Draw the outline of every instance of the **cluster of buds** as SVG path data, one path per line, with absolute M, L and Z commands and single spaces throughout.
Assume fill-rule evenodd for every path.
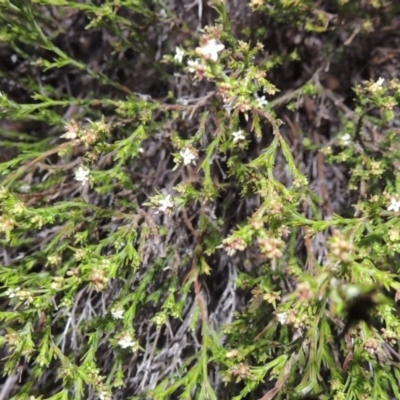
M 263 295 L 263 299 L 269 303 L 270 304 L 276 304 L 276 302 L 281 300 L 280 292 L 270 292 Z
M 18 298 L 21 301 L 25 301 L 29 303 L 31 303 L 33 302 L 33 298 L 30 292 L 25 290 L 22 290 L 18 287 L 14 289 L 8 289 L 6 293 L 5 293 L 10 299 L 14 298 Z
M 85 129 L 82 131 L 81 140 L 87 147 L 93 144 L 98 140 L 99 136 L 96 131 L 92 128 L 88 128 L 90 129 Z
M 64 278 L 62 277 L 54 277 L 53 281 L 50 286 L 52 290 L 53 289 L 55 290 L 57 289 L 61 289 L 64 285 Z
M 236 96 L 234 93 L 235 93 L 235 89 L 231 84 L 226 82 L 219 83 L 218 94 L 222 99 L 222 100 L 225 104 L 229 103 L 233 103 L 234 100 Z
M 99 400 L 110 400 L 112 399 L 112 395 L 110 391 L 106 389 L 104 385 L 101 385 L 99 388 L 98 394 Z
M 254 298 L 263 298 L 264 296 L 264 291 L 259 287 L 254 287 L 256 288 L 252 289 L 251 294 L 252 294 Z
M 364 345 L 364 349 L 369 353 L 372 355 L 374 355 L 378 349 L 380 345 L 380 343 L 377 339 L 373 338 L 369 338 L 365 343 Z
M 129 332 L 122 332 L 118 337 L 118 345 L 122 348 L 124 349 L 129 348 L 133 350 L 131 351 L 136 351 L 139 347 L 138 343 Z
M 78 124 L 75 120 L 71 120 L 71 121 L 65 124 L 64 129 L 67 132 L 59 137 L 62 138 L 69 140 L 74 140 L 78 137 L 79 131 L 80 129 Z
M 308 282 L 302 282 L 297 285 L 296 290 L 297 295 L 300 301 L 306 302 L 312 299 L 313 298 L 313 294 L 309 284 Z
M 242 362 L 238 363 L 240 364 L 234 366 L 229 369 L 228 373 L 229 377 L 233 376 L 243 380 L 249 378 L 251 378 L 252 375 L 250 371 L 250 367 L 246 364 Z
M 276 197 L 271 198 L 269 202 L 268 213 L 274 216 L 281 216 L 284 207 L 281 199 L 278 196 Z
M 370 170 L 372 175 L 376 175 L 377 176 L 381 175 L 384 171 L 384 169 L 382 163 L 383 162 L 377 161 L 371 161 L 370 166 Z
M 30 223 L 37 228 L 40 229 L 42 228 L 45 222 L 45 219 L 40 215 L 35 215 L 30 219 Z
M 392 226 L 389 230 L 388 233 L 389 240 L 392 242 L 398 242 L 400 239 L 400 230 Z
M 285 225 L 281 225 L 277 230 L 277 234 L 280 236 L 284 238 L 286 238 L 290 235 L 290 231 L 291 232 L 289 227 Z
M 245 250 L 246 246 L 246 243 L 242 238 L 238 237 L 229 237 L 223 240 L 223 245 L 225 249 L 225 250 L 229 256 L 233 256 L 237 251 L 241 251 Z
M 307 315 L 303 314 L 299 316 L 297 310 L 292 310 L 294 311 L 287 312 L 286 316 L 285 323 L 292 326 L 297 330 L 299 330 L 304 329 L 308 324 L 309 326 L 309 319 Z
M 282 239 L 278 238 L 270 237 L 266 237 L 264 238 L 258 238 L 257 242 L 260 247 L 260 251 L 264 254 L 265 254 L 267 258 L 271 259 L 278 258 L 278 259 L 282 257 L 283 255 L 282 251 L 285 244 L 285 243 Z
M 234 350 L 231 350 L 226 353 L 226 357 L 230 359 L 237 358 L 238 354 L 239 356 L 239 351 L 236 349 L 232 349 Z
M 108 278 L 105 276 L 105 272 L 104 269 L 98 268 L 94 268 L 91 275 L 90 280 L 94 286 L 97 291 L 102 291 L 105 287 L 108 282 Z
M 16 223 L 16 221 L 12 218 L 1 216 L 0 219 L 0 232 L 10 232 L 14 227 Z
M 89 127 L 80 127 L 78 123 L 74 120 L 72 120 L 64 125 L 64 130 L 67 132 L 59 137 L 69 140 L 76 140 L 76 145 L 80 142 L 86 145 L 87 147 L 94 144 L 99 140 L 100 136 L 109 133 L 109 126 L 105 123 L 103 121 L 91 122 Z
M 72 268 L 66 272 L 66 273 L 67 276 L 76 277 L 76 279 L 79 275 L 79 268 L 75 267 L 73 268 Z
M 336 230 L 333 237 L 331 238 L 330 243 L 330 247 L 331 253 L 333 256 L 341 261 L 345 262 L 349 260 L 351 251 L 353 250 L 353 245 L 347 240 L 344 237 L 340 232 Z
M 86 255 L 86 251 L 83 249 L 77 249 L 74 255 L 74 257 L 77 261 L 81 261 Z
M 5 338 L 7 342 L 10 347 L 16 347 L 19 342 L 20 338 L 18 334 L 15 332 L 10 332 L 12 333 L 5 334 Z
M 58 265 L 60 264 L 62 260 L 61 256 L 57 255 L 51 255 L 47 257 L 47 261 L 49 265 Z
M 240 97 L 236 103 L 235 107 L 239 112 L 244 113 L 244 116 L 247 122 L 248 119 L 248 115 L 247 113 L 250 109 L 251 111 L 251 105 L 249 101 L 245 98 L 242 97 L 241 99 Z
M 366 90 L 373 94 L 378 92 L 382 90 L 383 88 L 384 78 L 380 77 L 376 82 L 370 81 L 365 83 L 366 87 Z
M 152 318 L 152 322 L 159 327 L 167 323 L 167 317 L 165 313 L 161 312 L 159 313 L 158 313 Z
M 0 186 L 0 200 L 2 200 L 6 199 L 9 193 L 7 189 L 8 188 L 6 188 L 2 186 Z
M 25 204 L 21 201 L 17 201 L 14 205 L 12 210 L 11 211 L 12 214 L 18 216 L 22 215 L 26 212 L 26 208 Z
M 99 399 L 104 400 L 111 400 L 111 392 L 109 388 L 107 388 L 103 381 L 105 380 L 105 376 L 100 375 L 100 370 L 97 368 L 92 366 L 88 368 L 88 372 L 87 373 L 91 382 L 93 382 L 93 386 L 96 387 L 99 394 Z
M 397 343 L 397 337 L 396 333 L 390 330 L 383 328 L 382 329 L 382 338 L 389 343 L 393 345 L 396 345 Z
M 264 6 L 264 0 L 251 0 L 250 2 L 250 6 L 252 9 L 254 11 L 261 7 L 263 4 Z

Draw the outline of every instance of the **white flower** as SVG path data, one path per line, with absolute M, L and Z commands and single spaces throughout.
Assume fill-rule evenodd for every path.
M 257 95 L 257 100 L 259 107 L 263 107 L 268 104 L 268 102 L 265 97 L 265 96 L 258 97 Z
M 188 67 L 189 72 L 194 73 L 197 69 L 199 67 L 200 63 L 198 59 L 194 60 L 188 60 L 187 64 L 189 68 Z
M 90 173 L 90 170 L 82 167 L 81 168 L 81 165 L 75 173 L 75 180 L 83 182 L 82 183 L 83 186 L 88 180 L 88 177 Z
M 20 288 L 18 287 L 14 289 L 8 289 L 5 294 L 11 299 L 15 297 L 17 292 L 21 291 L 20 290 Z
M 397 199 L 393 197 L 391 199 L 391 203 L 387 208 L 388 212 L 389 211 L 399 212 L 400 210 L 400 201 Z
M 288 313 L 286 312 L 282 312 L 284 313 L 277 313 L 276 315 L 278 320 L 281 325 L 284 325 L 286 322 L 287 317 Z
M 216 61 L 218 58 L 218 52 L 222 51 L 225 47 L 223 44 L 218 44 L 216 40 L 214 39 L 210 39 L 205 45 L 196 49 L 196 53 L 203 55 L 206 59 L 211 58 L 211 60 Z
M 361 291 L 359 287 L 354 285 L 348 285 L 344 287 L 345 291 L 345 295 L 350 299 L 353 299 L 361 294 Z
M 347 133 L 345 134 L 341 137 L 341 139 L 342 143 L 347 146 L 351 143 L 351 135 Z
M 233 142 L 235 143 L 239 141 L 239 140 L 243 140 L 245 139 L 244 132 L 242 130 L 238 130 L 240 131 L 234 132 L 232 134 L 233 138 Z
M 115 319 L 123 319 L 124 311 L 123 309 L 114 309 L 112 310 L 111 311 L 112 317 Z
M 183 159 L 184 165 L 188 165 L 192 163 L 196 166 L 196 162 L 195 161 L 197 157 L 196 153 L 188 147 L 183 150 L 180 151 L 180 154 Z
M 371 92 L 371 93 L 375 93 L 381 90 L 382 88 L 382 86 L 385 80 L 384 78 L 380 77 L 377 81 L 371 84 L 370 83 L 368 88 L 367 86 L 367 90 Z
M 179 47 L 176 47 L 176 52 L 174 58 L 176 60 L 180 63 L 182 63 L 182 62 L 184 55 L 184 50 Z
M 126 333 L 119 339 L 118 344 L 122 349 L 130 348 L 128 347 L 133 348 L 137 347 L 137 342 L 133 340 L 133 339 L 129 333 Z
M 65 127 L 66 133 L 60 136 L 60 138 L 63 138 L 71 140 L 76 139 L 78 135 L 79 129 L 79 127 L 76 121 L 72 120 L 72 121 L 66 124 Z
M 109 397 L 108 396 L 107 392 L 103 391 L 104 392 L 100 392 L 99 395 L 99 399 L 101 400 L 105 400 Z
M 167 195 L 165 198 L 158 201 L 159 206 L 158 210 L 162 212 L 166 212 L 168 209 L 172 209 L 174 205 L 174 204 L 171 200 L 171 195 Z
M 98 392 L 98 394 L 99 400 L 111 400 L 111 393 L 109 391 L 105 390 L 102 390 Z M 102 386 L 104 386 L 103 384 Z
M 77 132 L 71 131 L 67 131 L 65 134 L 61 135 L 60 134 L 60 138 L 69 139 L 67 140 L 72 140 L 77 138 Z

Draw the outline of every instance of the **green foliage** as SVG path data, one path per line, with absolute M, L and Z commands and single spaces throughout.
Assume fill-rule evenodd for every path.
M 385 14 L 395 15 L 396 6 L 388 2 L 338 2 L 333 6 L 306 0 L 249 1 L 240 17 L 234 5 L 222 0 L 186 9 L 176 2 L 127 0 L 97 2 L 60 0 L 23 1 L 0 1 L 0 55 L 8 58 L 0 72 L 0 241 L 2 248 L 0 271 L 0 342 L 6 397 L 14 399 L 148 399 L 296 399 L 312 393 L 337 400 L 400 398 L 398 354 L 400 323 L 396 303 L 399 299 L 400 199 L 398 104 L 400 84 L 391 67 L 372 77 L 348 83 L 341 73 L 343 59 L 354 60 L 348 46 L 363 47 L 376 34 L 389 30 L 383 23 Z M 372 289 L 378 293 L 370 318 L 360 318 L 341 336 L 352 302 Z M 196 31 L 203 18 L 214 23 Z M 308 76 L 294 72 L 300 63 Z M 281 43 L 270 45 L 274 33 Z M 309 60 L 310 48 L 319 53 Z

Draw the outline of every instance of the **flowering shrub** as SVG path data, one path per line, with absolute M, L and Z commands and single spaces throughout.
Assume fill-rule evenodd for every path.
M 395 5 L 371 0 L 362 2 L 293 0 L 184 2 L 130 1 L 81 2 L 44 0 L 39 2 L 1 2 L 0 54 L 4 60 L 0 76 L 0 238 L 2 246 L 0 276 L 0 349 L 4 374 L 0 386 L 0 399 L 287 399 L 297 399 L 312 394 L 337 400 L 400 398 L 399 338 L 400 326 L 396 305 L 400 299 L 399 258 L 400 246 L 399 103 L 398 52 L 390 36 L 396 34 Z

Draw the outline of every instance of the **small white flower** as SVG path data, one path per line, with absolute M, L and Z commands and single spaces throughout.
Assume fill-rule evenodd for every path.
M 232 134 L 233 138 L 233 142 L 235 143 L 239 141 L 240 140 L 244 140 L 245 138 L 244 132 L 242 130 L 238 130 L 240 131 L 234 132 Z
M 117 308 L 119 309 L 115 309 L 111 310 L 112 317 L 115 319 L 123 319 L 124 311 L 123 309 Z
M 361 291 L 359 287 L 354 285 L 347 285 L 344 287 L 345 293 L 345 294 L 349 299 L 353 299 L 361 294 Z
M 176 52 L 174 58 L 176 60 L 180 63 L 182 63 L 182 62 L 184 55 L 184 50 L 179 47 L 176 47 Z
M 31 186 L 28 184 L 23 184 L 19 187 L 19 191 L 23 193 L 29 193 L 31 190 Z M 1 194 L 0 192 L 0 196 L 1 198 Z
M 197 157 L 196 153 L 188 147 L 183 150 L 180 151 L 180 154 L 183 159 L 184 165 L 188 165 L 192 163 L 196 166 L 196 162 L 195 161 Z
M 266 99 L 265 96 L 260 96 L 262 97 L 257 97 L 257 102 L 259 107 L 263 107 L 269 103 Z
M 399 212 L 400 210 L 400 201 L 397 199 L 393 197 L 391 199 L 391 203 L 387 208 L 388 212 L 389 211 Z
M 69 140 L 73 140 L 77 138 L 77 133 L 73 131 L 68 131 L 64 134 L 59 136 L 61 137 L 60 138 L 68 139 Z
M 111 400 L 111 394 L 104 390 L 98 393 L 99 400 Z
M 347 134 L 344 134 L 341 138 L 342 143 L 346 146 L 347 146 L 351 143 L 351 139 L 352 139 L 350 134 L 346 133 Z
M 75 173 L 75 180 L 77 181 L 81 181 L 83 186 L 88 180 L 89 174 L 90 174 L 90 170 L 82 167 L 81 168 L 81 165 Z
M 17 292 L 21 291 L 20 290 L 20 288 L 18 287 L 14 289 L 8 289 L 5 294 L 11 299 L 15 297 Z
M 79 127 L 75 120 L 70 121 L 72 122 L 66 123 L 65 127 L 66 133 L 60 136 L 60 138 L 68 139 L 69 140 L 73 140 L 77 138 L 79 130 Z
M 383 89 L 382 88 L 382 87 L 385 80 L 384 78 L 380 77 L 377 81 L 372 83 L 367 86 L 367 90 L 372 93 L 376 93 Z
M 167 195 L 164 199 L 159 200 L 158 203 L 159 207 L 158 210 L 165 213 L 168 209 L 172 209 L 174 205 L 174 204 L 171 200 L 171 195 Z
M 385 80 L 384 78 L 380 77 L 376 83 L 377 86 L 382 87 L 383 84 Z
M 286 312 L 282 312 L 284 313 L 277 313 L 276 315 L 278 320 L 281 325 L 284 325 L 286 322 L 287 317 L 288 313 Z
M 121 348 L 125 349 L 130 347 L 133 348 L 137 347 L 137 342 L 133 340 L 133 339 L 129 333 L 126 333 L 119 339 L 118 344 Z
M 215 39 L 210 39 L 205 45 L 196 49 L 197 53 L 202 55 L 206 58 L 210 58 L 211 60 L 216 61 L 218 58 L 218 52 L 222 51 L 225 47 L 223 44 L 219 44 Z
M 197 69 L 199 67 L 200 63 L 198 59 L 194 60 L 188 60 L 187 64 L 189 68 L 188 67 L 189 72 L 194 73 Z

